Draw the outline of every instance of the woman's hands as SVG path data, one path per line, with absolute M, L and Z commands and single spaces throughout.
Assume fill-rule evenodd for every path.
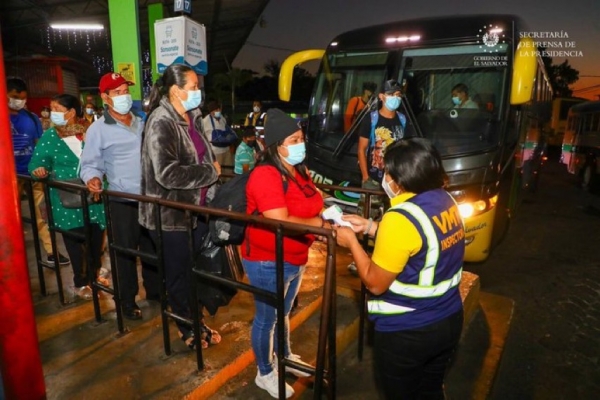
M 44 168 L 46 167 L 39 167 L 32 171 L 32 175 L 37 178 L 42 179 L 47 177 L 48 175 L 48 171 Z
M 337 244 L 342 247 L 349 248 L 355 244 L 359 242 L 354 231 L 348 227 L 335 226 L 335 235 Z
M 351 229 L 356 233 L 363 233 L 366 229 L 368 225 L 369 221 L 369 220 L 357 215 L 351 214 L 345 214 L 341 216 L 343 220 L 351 223 L 352 225 Z

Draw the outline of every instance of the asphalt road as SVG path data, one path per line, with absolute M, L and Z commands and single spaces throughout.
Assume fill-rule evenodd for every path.
M 497 375 L 492 387 L 489 400 L 529 399 L 600 399 L 600 197 L 583 191 L 577 183 L 576 177 L 568 174 L 564 165 L 550 161 L 544 167 L 536 193 L 525 198 L 504 239 L 484 263 L 467 265 L 465 269 L 480 275 L 481 291 L 509 297 L 515 301 L 514 314 Z

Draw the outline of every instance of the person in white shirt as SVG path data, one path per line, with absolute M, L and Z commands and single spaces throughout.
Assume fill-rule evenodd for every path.
M 227 123 L 225 118 L 222 114 L 222 108 L 220 102 L 216 101 L 210 101 L 207 106 L 209 113 L 203 120 L 203 130 L 209 142 L 211 142 L 213 130 L 220 130 L 224 131 L 227 130 Z M 234 152 L 232 145 L 220 146 L 211 143 L 211 147 L 216 157 L 216 159 L 221 166 L 233 166 L 234 162 L 233 156 Z
M 468 87 L 464 84 L 460 83 L 455 85 L 451 91 L 452 101 L 454 105 L 454 108 L 473 109 L 477 109 L 479 108 L 478 104 L 469 98 Z

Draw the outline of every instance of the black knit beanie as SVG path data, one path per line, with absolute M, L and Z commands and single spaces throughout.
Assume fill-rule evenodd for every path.
M 264 132 L 264 140 L 267 147 L 268 147 L 286 138 L 301 129 L 297 121 L 293 118 L 286 114 L 282 110 L 275 108 L 270 108 L 266 114 L 266 120 Z

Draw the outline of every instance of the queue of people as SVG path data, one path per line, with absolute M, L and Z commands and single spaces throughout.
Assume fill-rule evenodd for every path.
M 338 245 L 351 252 L 357 274 L 368 290 L 368 315 L 374 326 L 375 373 L 385 399 L 444 398 L 444 377 L 462 331 L 463 313 L 459 290 L 466 237 L 456 203 L 444 189 L 447 179 L 439 153 L 427 139 L 404 138 L 406 117 L 398 111 L 402 100 L 402 88 L 394 79 L 384 82 L 378 95 L 380 108 L 362 121 L 357 155 L 364 187 L 382 188 L 391 204 L 379 221 L 353 214 L 342 217 L 351 227 L 336 226 L 322 217 L 324 202 L 305 165 L 306 150 L 304 133 L 296 121 L 277 108 L 262 112 L 260 101 L 254 103 L 233 161 L 235 174 L 250 173 L 246 188 L 247 214 L 333 230 Z M 80 176 L 95 198 L 105 189 L 198 205 L 206 205 L 208 191 L 221 176 L 221 159 L 206 130 L 225 122 L 219 102 L 209 103 L 209 115 L 203 118 L 200 108 L 202 97 L 196 72 L 184 65 L 176 64 L 168 67 L 152 88 L 146 121 L 132 111 L 131 83 L 117 73 L 105 74 L 98 85 L 105 107 L 104 116 L 92 121 L 93 105 L 88 103 L 83 117 L 77 98 L 64 94 L 55 96 L 50 104 L 52 126 L 43 134 L 30 135 L 31 158 L 26 163 L 29 173 L 37 179 L 68 179 Z M 161 221 L 167 300 L 172 312 L 189 319 L 195 306 L 202 312 L 202 304 L 190 304 L 188 230 L 192 232 L 195 248 L 200 248 L 209 226 L 203 217 L 191 219 L 182 211 L 163 207 L 160 211 L 155 204 L 114 198 L 110 202 L 115 243 L 153 253 L 158 245 L 157 217 Z M 259 295 L 254 295 L 255 314 L 252 321 L 251 342 L 257 365 L 256 385 L 277 399 L 279 393 L 276 354 L 302 364 L 301 357 L 291 352 L 289 314 L 297 297 L 314 235 L 284 235 L 284 348 L 278 349 L 274 336 L 277 319 L 275 306 Z M 248 226 L 241 254 L 244 269 L 251 285 L 276 293 L 275 233 L 259 226 Z M 90 204 L 92 248 L 84 249 L 79 242 L 63 238 L 73 266 L 74 286 L 81 298 L 90 298 L 88 273 L 84 272 L 83 253 L 92 252 L 94 280 L 98 278 L 102 234 L 106 224 L 102 204 Z M 123 313 L 129 319 L 142 319 L 142 312 L 135 300 L 139 290 L 135 257 L 118 256 L 117 261 Z M 221 342 L 221 334 L 201 321 L 201 332 L 195 332 L 186 323 L 176 319 L 180 339 L 192 350 L 197 341 L 204 348 Z M 65 209 L 55 189 L 50 190 L 52 214 L 59 227 L 80 231 L 83 226 L 81 209 Z M 158 300 L 159 283 L 155 266 L 143 264 L 142 272 L 147 299 Z M 453 103 L 468 109 L 468 90 L 458 85 L 453 90 Z M 370 236 L 375 244 L 371 255 L 360 246 L 360 235 Z M 285 371 L 303 378 L 310 374 L 288 366 Z M 258 151 L 257 125 L 263 127 L 262 151 Z M 12 97 L 11 114 L 19 109 L 21 99 Z M 376 87 L 370 82 L 363 95 L 371 98 Z M 440 224 L 441 215 L 452 215 L 454 223 Z M 293 396 L 294 389 L 285 383 L 285 398 Z

